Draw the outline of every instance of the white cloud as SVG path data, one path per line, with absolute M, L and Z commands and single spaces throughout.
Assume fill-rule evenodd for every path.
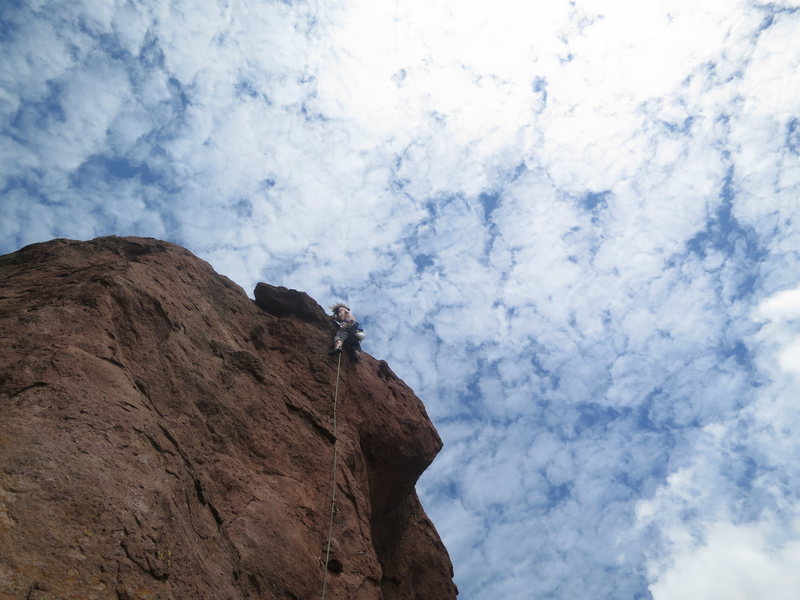
M 760 317 L 775 322 L 779 322 L 800 317 L 800 288 L 781 291 L 766 299 L 759 306 L 756 314 Z
M 736 525 L 729 523 L 716 523 L 710 527 L 702 546 L 677 556 L 673 568 L 663 575 L 650 587 L 654 600 L 677 600 L 691 597 L 700 600 L 746 600 L 763 597 L 778 600 L 793 600 L 800 590 L 800 575 L 796 567 L 800 558 L 800 542 L 796 540 L 785 542 L 785 532 L 768 531 L 764 526 Z
M 770 384 L 759 389 L 754 403 L 732 418 L 707 427 L 693 457 L 684 468 L 674 473 L 652 499 L 640 502 L 637 509 L 640 526 L 657 526 L 667 540 L 666 553 L 653 553 L 649 564 L 653 581 L 650 589 L 655 600 L 692 596 L 705 599 L 766 597 L 791 599 L 800 591 L 800 581 L 795 568 L 800 546 L 796 524 L 799 515 L 792 494 L 781 489 L 798 474 L 793 464 L 797 445 L 793 431 L 796 425 L 794 403 L 798 384 L 794 350 L 800 337 L 794 318 L 800 311 L 800 289 L 779 292 L 761 302 L 753 315 L 764 322 L 760 331 L 751 338 L 760 370 L 770 376 Z

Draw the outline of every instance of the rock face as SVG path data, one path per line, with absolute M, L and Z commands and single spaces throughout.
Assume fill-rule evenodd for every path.
M 334 395 L 338 359 L 326 355 L 335 327 L 321 308 L 305 293 L 259 284 L 254 302 L 237 286 L 180 246 L 146 238 L 102 238 L 88 242 L 61 240 L 29 246 L 0 260 L 0 599 L 284 599 L 305 600 L 321 597 L 331 504 L 334 440 L 336 444 L 336 505 L 326 599 L 453 599 L 456 595 L 449 556 L 413 491 L 415 483 L 442 445 L 419 400 L 387 365 L 365 354 L 357 365 L 342 357 L 334 436 Z

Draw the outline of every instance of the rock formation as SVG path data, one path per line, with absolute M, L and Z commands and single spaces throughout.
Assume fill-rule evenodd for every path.
M 0 260 L 0 599 L 305 599 L 321 598 L 331 502 L 334 440 L 337 448 L 337 496 L 325 597 L 338 600 L 455 599 L 449 557 L 413 488 L 442 445 L 419 400 L 385 363 L 365 354 L 357 365 L 342 357 L 334 436 L 334 393 L 338 359 L 326 355 L 335 327 L 321 308 L 304 293 L 259 283 L 254 303 L 240 288 L 179 246 L 151 239 L 109 237 L 86 242 L 59 240 L 29 246 Z

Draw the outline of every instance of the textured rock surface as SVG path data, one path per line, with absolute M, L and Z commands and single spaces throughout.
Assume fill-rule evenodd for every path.
M 145 238 L 102 238 L 89 242 L 61 240 L 29 246 L 0 260 L 0 598 L 232 599 L 237 598 L 311 599 L 320 597 L 330 504 L 336 359 L 326 355 L 334 327 L 321 308 L 304 293 L 260 284 L 257 306 L 242 290 L 181 247 Z M 413 491 L 416 480 L 442 446 L 418 398 L 384 363 L 365 354 L 358 365 L 343 357 L 337 417 L 338 432 L 337 511 L 334 527 L 334 553 L 342 572 L 328 575 L 328 599 L 447 599 L 456 597 L 449 557 Z

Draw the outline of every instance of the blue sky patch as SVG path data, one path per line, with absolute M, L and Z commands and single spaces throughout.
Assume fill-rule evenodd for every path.
M 490 221 L 493 211 L 499 206 L 500 200 L 500 195 L 496 193 L 481 193 L 479 196 L 479 200 L 483 208 L 484 218 L 486 221 Z
M 786 128 L 786 148 L 792 153 L 796 155 L 800 155 L 800 119 L 794 117 L 788 121 Z
M 413 259 L 419 273 L 430 267 L 434 265 L 434 260 L 432 256 L 428 254 L 418 254 L 413 256 Z
M 608 198 L 611 194 L 610 190 L 600 192 L 589 192 L 582 197 L 580 201 L 583 208 L 589 211 L 606 208 L 608 204 Z
M 735 195 L 734 174 L 733 167 L 729 167 L 720 192 L 720 201 L 714 213 L 707 221 L 705 229 L 697 234 L 687 242 L 687 246 L 690 252 L 702 257 L 707 256 L 708 251 L 713 249 L 721 252 L 729 258 L 739 254 L 746 262 L 742 264 L 747 270 L 754 268 L 764 254 L 760 248 L 757 237 L 752 229 L 742 226 L 734 216 L 732 210 Z M 740 293 L 746 293 L 752 290 L 754 280 L 749 272 L 741 282 Z

